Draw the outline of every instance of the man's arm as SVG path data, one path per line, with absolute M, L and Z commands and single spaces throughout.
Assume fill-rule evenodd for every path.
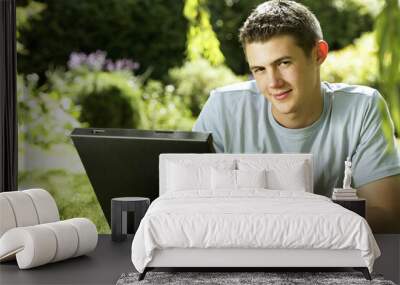
M 400 234 L 400 175 L 393 176 L 389 176 L 367 184 L 358 189 L 358 196 L 366 199 L 366 212 L 367 220 L 372 229 L 373 233 L 377 233 Z

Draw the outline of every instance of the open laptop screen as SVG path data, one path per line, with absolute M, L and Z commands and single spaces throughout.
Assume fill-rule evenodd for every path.
M 110 224 L 111 199 L 115 197 L 147 197 L 153 200 L 158 197 L 159 189 L 159 154 L 164 153 L 207 153 L 214 152 L 212 144 L 212 137 L 210 133 L 171 131 L 154 131 L 130 129 L 84 128 L 76 128 L 70 135 L 79 155 L 108 223 Z

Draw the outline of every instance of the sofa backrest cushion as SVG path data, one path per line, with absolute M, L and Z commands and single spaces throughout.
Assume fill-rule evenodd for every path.
M 0 237 L 7 231 L 12 228 L 17 227 L 33 226 L 34 225 L 52 222 L 59 221 L 59 214 L 57 206 L 53 198 L 46 190 L 40 189 L 30 189 L 28 190 L 4 192 L 0 193 L 0 214 L 1 218 L 0 229 Z

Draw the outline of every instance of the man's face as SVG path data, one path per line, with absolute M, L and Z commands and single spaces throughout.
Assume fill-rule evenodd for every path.
M 259 90 L 272 104 L 274 115 L 283 116 L 290 114 L 306 114 L 307 109 L 314 101 L 316 96 L 320 96 L 319 90 L 320 86 L 319 69 L 319 63 L 316 56 L 316 49 L 314 48 L 311 54 L 307 56 L 301 48 L 296 43 L 294 38 L 288 35 L 274 36 L 266 42 L 257 42 L 246 44 L 245 49 L 249 66 L 256 81 Z

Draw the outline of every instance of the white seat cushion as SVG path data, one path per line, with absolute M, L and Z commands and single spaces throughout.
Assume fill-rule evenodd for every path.
M 74 219 L 39 225 L 24 227 L 19 227 L 8 230 L 0 239 L 0 261 L 10 260 L 16 257 L 18 265 L 20 269 L 26 269 L 42 265 L 48 263 L 82 255 L 91 251 L 96 247 L 98 237 L 95 225 L 89 220 L 85 218 L 74 218 Z
M 4 196 L 0 195 L 0 237 L 7 231 L 10 229 L 14 228 L 17 226 L 15 217 L 10 202 Z
M 73 219 L 66 220 L 62 222 L 68 223 L 74 227 L 77 231 L 78 235 L 78 246 L 76 251 L 74 257 L 82 255 L 87 253 L 95 249 L 97 244 L 98 239 L 98 235 L 96 227 L 90 220 L 83 218 L 75 218 Z
M 60 246 L 57 247 L 56 253 L 52 260 L 54 262 L 66 259 L 74 256 L 77 251 L 78 247 L 78 239 L 79 241 L 78 232 L 74 229 L 72 229 L 70 224 L 63 221 L 53 223 L 43 224 L 43 226 L 49 228 L 55 236 L 57 242 Z
M 28 189 L 30 190 L 5 192 L 0 193 L 0 211 L 1 215 L 0 226 L 0 237 L 8 230 L 15 227 L 21 227 L 59 221 L 59 214 L 57 206 L 52 196 L 46 191 L 42 189 Z
M 0 261 L 10 260 L 16 257 L 18 265 L 20 269 L 26 269 L 42 265 L 51 262 L 51 261 L 55 255 L 57 248 L 57 242 L 52 230 L 41 225 L 34 225 L 36 226 L 20 227 L 14 228 L 6 232 L 0 239 Z
M 34 203 L 35 209 L 37 213 L 39 221 L 39 224 L 49 223 L 52 222 L 59 221 L 59 214 L 57 206 L 55 201 L 51 195 L 46 190 L 40 189 L 28 189 L 21 192 L 28 194 Z
M 21 227 L 34 225 L 38 224 L 38 216 L 34 205 L 32 200 L 29 195 L 20 191 L 16 191 L 12 192 L 4 192 L 0 194 L 6 198 L 9 202 L 13 211 L 17 227 Z

